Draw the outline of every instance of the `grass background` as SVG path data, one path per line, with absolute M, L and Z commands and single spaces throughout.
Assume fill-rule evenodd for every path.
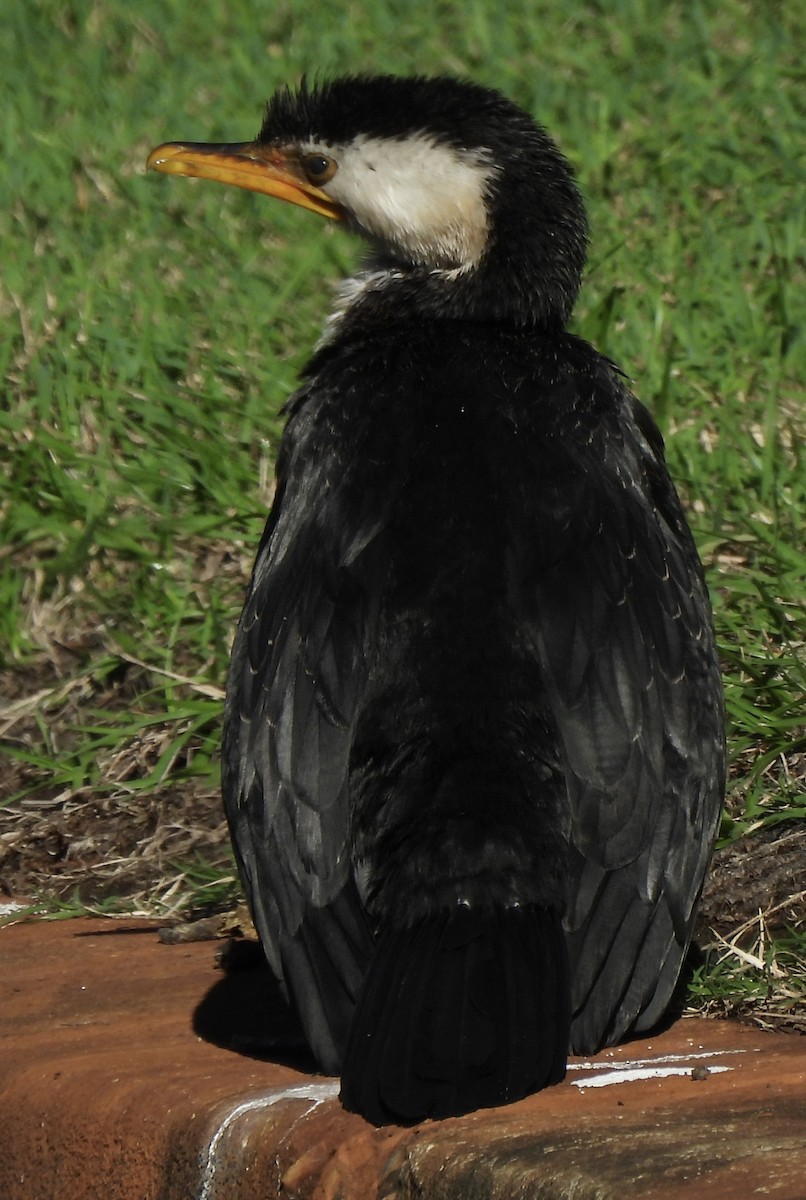
M 666 434 L 670 467 L 686 501 L 709 575 L 726 678 L 732 769 L 722 843 L 747 865 L 773 846 L 768 887 L 728 875 L 714 948 L 692 986 L 696 1002 L 787 1010 L 806 994 L 804 920 L 806 551 L 804 189 L 806 11 L 794 4 L 603 2 L 480 0 L 414 6 L 407 0 L 318 5 L 235 0 L 6 1 L 0 35 L 3 153 L 0 157 L 0 379 L 0 527 L 0 882 L 60 913 L 93 908 L 173 913 L 229 903 L 237 894 L 217 799 L 217 750 L 228 645 L 270 496 L 282 407 L 330 305 L 332 283 L 356 262 L 359 247 L 306 213 L 234 190 L 144 175 L 146 152 L 164 139 L 241 140 L 257 133 L 265 99 L 277 85 L 311 74 L 368 71 L 459 73 L 498 87 L 538 116 L 573 161 L 589 203 L 593 235 L 591 261 L 573 327 L 625 367 Z

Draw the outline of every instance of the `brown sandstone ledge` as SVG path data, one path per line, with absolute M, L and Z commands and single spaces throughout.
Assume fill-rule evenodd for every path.
M 275 1024 L 284 1021 L 267 975 L 252 970 L 225 976 L 214 968 L 215 945 L 207 942 L 168 946 L 158 943 L 153 924 L 98 919 L 20 925 L 0 930 L 0 1192 L 3 1200 L 265 1200 L 271 1196 L 318 1200 L 527 1200 L 677 1200 L 678 1196 L 730 1200 L 769 1195 L 779 1200 L 806 1199 L 806 1039 L 719 1022 L 686 1019 L 649 1041 L 636 1041 L 586 1062 L 574 1061 L 565 1083 L 515 1105 L 409 1129 L 376 1129 L 339 1107 L 336 1081 L 310 1076 L 297 1067 L 259 1060 L 231 1048 L 253 1051 L 268 1008 Z

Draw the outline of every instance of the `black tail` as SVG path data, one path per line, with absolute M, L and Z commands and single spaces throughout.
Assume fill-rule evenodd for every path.
M 559 913 L 534 905 L 489 911 L 460 906 L 420 921 L 408 929 L 390 929 L 381 936 L 360 993 L 342 1070 L 342 1104 L 377 1124 L 412 1123 L 428 1117 L 440 1118 L 513 1101 L 564 1078 L 569 1035 L 570 1009 L 567 957 Z

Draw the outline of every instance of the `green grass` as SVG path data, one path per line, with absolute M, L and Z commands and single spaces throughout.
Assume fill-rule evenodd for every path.
M 804 605 L 806 554 L 804 175 L 806 18 L 797 5 L 726 0 L 720 5 L 619 0 L 569 7 L 558 0 L 440 3 L 421 9 L 399 0 L 314 6 L 212 0 L 73 3 L 7 0 L 0 35 L 0 74 L 4 95 L 0 171 L 2 443 L 0 593 L 4 749 L 0 814 L 40 812 L 62 838 L 73 837 L 84 804 L 106 819 L 149 801 L 179 815 L 187 799 L 213 796 L 225 661 L 245 578 L 271 495 L 271 470 L 281 426 L 279 414 L 330 304 L 330 285 L 357 260 L 358 247 L 308 214 L 233 190 L 144 175 L 147 150 L 164 139 L 242 139 L 257 132 L 264 100 L 275 86 L 300 76 L 365 70 L 465 73 L 505 91 L 543 120 L 575 164 L 591 210 L 593 253 L 574 327 L 623 365 L 667 434 L 670 467 L 684 495 L 709 572 L 724 663 L 733 765 L 724 837 L 728 843 L 806 817 Z M 63 858 L 54 857 L 54 888 L 64 887 Z M 79 889 L 93 901 L 90 878 Z

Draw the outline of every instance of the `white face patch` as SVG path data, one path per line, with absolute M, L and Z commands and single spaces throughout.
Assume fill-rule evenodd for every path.
M 326 147 L 308 144 L 303 151 L 320 151 L 337 160 L 338 172 L 322 189 L 349 212 L 364 233 L 410 263 L 440 269 L 463 269 L 475 265 L 483 254 L 488 234 L 488 216 L 485 194 L 488 181 L 496 169 L 489 154 L 483 150 L 463 151 L 435 142 L 427 133 L 420 133 L 399 141 L 361 136 L 348 145 Z

